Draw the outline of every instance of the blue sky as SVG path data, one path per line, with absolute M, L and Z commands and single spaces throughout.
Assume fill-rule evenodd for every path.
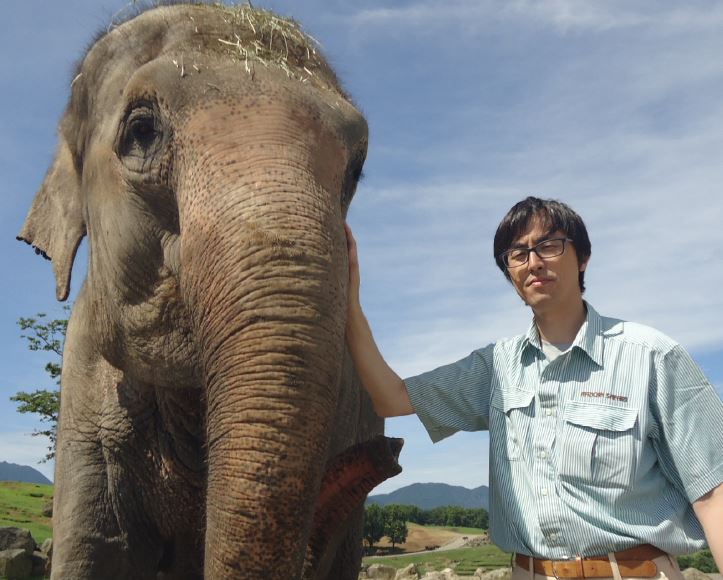
M 363 304 L 381 349 L 392 366 L 405 377 L 456 359 L 497 338 L 525 332 L 531 317 L 493 263 L 490 250 L 495 227 L 508 208 L 528 194 L 559 198 L 573 206 L 585 219 L 594 247 L 585 296 L 601 313 L 650 324 L 680 341 L 701 365 L 719 393 L 723 393 L 723 200 L 723 59 L 723 6 L 715 2 L 556 0 L 469 0 L 423 1 L 260 0 L 254 4 L 297 18 L 320 44 L 370 123 L 370 147 L 365 173 L 348 217 L 360 245 Z M 38 424 L 18 414 L 8 397 L 19 390 L 47 386 L 43 356 L 26 351 L 15 320 L 39 311 L 59 315 L 50 264 L 14 239 L 54 152 L 56 127 L 66 101 L 74 63 L 94 34 L 130 7 L 124 0 L 4 0 L 5 32 L 0 39 L 0 101 L 0 171 L 2 283 L 0 287 L 0 460 L 34 465 L 44 454 L 44 442 L 26 435 Z M 388 420 L 386 433 L 407 439 L 401 460 L 405 472 L 376 490 L 384 493 L 413 482 L 434 481 L 473 487 L 487 483 L 487 437 L 483 433 L 461 434 L 433 446 L 415 417 Z M 71 297 L 78 291 L 85 268 L 85 251 L 77 259 Z M 51 476 L 52 465 L 37 466 Z

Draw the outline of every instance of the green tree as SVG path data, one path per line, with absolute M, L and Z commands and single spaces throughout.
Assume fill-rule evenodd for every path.
M 29 350 L 46 352 L 53 354 L 53 360 L 45 365 L 45 370 L 57 386 L 53 390 L 43 389 L 37 389 L 31 392 L 20 391 L 9 399 L 14 402 L 19 403 L 17 410 L 21 413 L 32 413 L 40 416 L 40 421 L 45 424 L 43 429 L 35 429 L 31 435 L 48 437 L 50 444 L 43 462 L 53 458 L 55 454 L 55 448 L 59 407 L 59 387 L 62 364 L 62 350 L 68 323 L 67 318 L 46 321 L 46 313 L 38 313 L 35 318 L 20 318 L 18 324 L 23 332 L 20 337 L 25 339 Z M 67 315 L 70 311 L 70 306 L 66 305 L 62 308 Z
M 388 537 L 392 544 L 392 550 L 395 548 L 396 544 L 400 544 L 406 541 L 408 533 L 408 528 L 406 522 L 406 513 L 409 511 L 405 509 L 406 506 L 392 504 L 384 507 L 384 518 L 385 524 L 384 531 L 384 535 Z
M 465 525 L 465 509 L 458 506 L 446 506 L 446 518 L 445 525 L 452 527 L 459 527 Z
M 485 509 L 481 508 L 469 510 L 472 512 L 470 524 L 467 524 L 471 527 L 486 529 L 488 528 L 488 513 Z
M 377 504 L 372 504 L 365 507 L 365 513 L 363 531 L 363 537 L 367 542 L 369 548 L 373 548 L 375 543 L 379 541 L 385 534 L 385 523 L 384 512 L 381 506 Z

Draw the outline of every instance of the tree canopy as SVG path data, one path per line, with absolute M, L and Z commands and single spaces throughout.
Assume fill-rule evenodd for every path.
M 29 350 L 50 353 L 53 359 L 45 365 L 44 369 L 56 386 L 52 389 L 43 389 L 39 388 L 32 391 L 21 391 L 10 397 L 11 401 L 18 403 L 18 412 L 37 414 L 44 425 L 43 429 L 36 429 L 32 432 L 32 436 L 43 436 L 49 438 L 48 452 L 42 462 L 54 458 L 57 432 L 57 425 L 60 401 L 58 390 L 62 366 L 62 350 L 68 323 L 68 318 L 48 320 L 45 313 L 38 313 L 32 318 L 19 318 L 18 324 L 22 332 L 21 338 L 25 340 Z M 66 305 L 62 308 L 67 315 L 70 311 L 70 306 Z

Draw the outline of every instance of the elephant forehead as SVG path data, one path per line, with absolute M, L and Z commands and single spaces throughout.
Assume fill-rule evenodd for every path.
M 153 87 L 169 88 L 165 95 L 182 95 L 191 101 L 214 100 L 214 90 L 229 95 L 229 87 L 241 92 L 264 90 L 258 83 L 259 78 L 275 75 L 272 85 L 287 81 L 298 85 L 292 91 L 312 88 L 324 95 L 322 100 L 340 101 L 352 109 L 351 101 L 341 88 L 334 73 L 311 39 L 305 35 L 295 23 L 249 6 L 226 7 L 221 5 L 177 5 L 151 9 L 103 34 L 90 49 L 73 81 L 70 101 L 62 126 L 62 131 L 69 143 L 76 163 L 81 165 L 89 135 L 112 114 L 119 118 L 122 113 L 118 93 L 133 97 L 128 89 L 144 71 L 154 73 L 146 78 L 146 93 L 155 94 Z
M 233 103 L 219 102 L 194 110 L 177 136 L 180 164 L 194 176 L 197 168 L 205 174 L 227 173 L 250 185 L 252 190 L 264 190 L 277 181 L 284 183 L 307 179 L 329 192 L 339 191 L 351 152 L 344 127 L 321 117 L 314 107 L 275 102 L 260 103 L 250 109 Z
M 214 54 L 241 63 L 248 74 L 252 74 L 254 66 L 273 66 L 282 70 L 290 77 L 306 82 L 322 79 L 341 93 L 341 89 L 333 72 L 317 48 L 315 41 L 303 32 L 296 22 L 278 16 L 268 11 L 254 8 L 249 5 L 225 6 L 220 4 L 208 5 L 182 5 L 153 8 L 103 34 L 90 49 L 79 72 L 90 77 L 107 72 L 108 67 L 117 67 L 119 60 L 138 66 L 167 54 L 177 53 Z M 192 73 L 194 62 L 177 63 L 178 68 Z

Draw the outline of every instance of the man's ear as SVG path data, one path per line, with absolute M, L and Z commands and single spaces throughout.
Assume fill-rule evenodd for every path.
M 80 179 L 69 146 L 61 134 L 56 157 L 35 197 L 22 229 L 17 239 L 32 245 L 37 253 L 52 261 L 56 282 L 56 296 L 59 301 L 65 301 L 69 295 L 71 272 L 75 256 L 80 243 L 86 232 L 83 202 L 81 196 Z
M 584 272 L 586 269 L 590 258 L 588 257 L 587 259 L 579 264 L 579 270 L 580 272 Z

